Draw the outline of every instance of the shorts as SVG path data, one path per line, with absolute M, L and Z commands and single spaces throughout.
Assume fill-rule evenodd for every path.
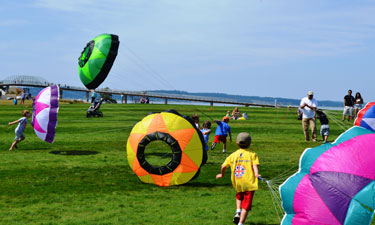
M 347 115 L 352 116 L 353 114 L 353 107 L 351 106 L 345 106 L 344 108 L 343 115 Z
M 216 135 L 213 142 L 216 143 L 220 143 L 220 141 L 224 143 L 228 142 L 226 141 L 226 137 L 228 136 L 224 135 Z
M 25 139 L 25 137 L 24 133 L 15 133 L 15 139 L 13 140 L 18 141 L 22 138 Z
M 247 210 L 247 211 L 251 210 L 252 206 L 252 203 L 255 191 L 247 191 L 245 192 L 237 192 L 236 194 L 236 198 L 237 200 L 241 200 L 241 208 Z
M 354 104 L 354 109 L 358 110 L 362 109 L 362 104 Z
M 322 125 L 321 126 L 320 131 L 320 135 L 323 136 L 329 136 L 329 130 L 330 128 L 328 124 L 324 124 Z

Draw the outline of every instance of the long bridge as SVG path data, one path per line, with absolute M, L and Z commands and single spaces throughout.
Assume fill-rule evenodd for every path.
M 250 106 L 263 107 L 281 107 L 276 105 L 263 104 L 248 102 L 243 102 L 230 99 L 226 98 L 221 98 L 198 96 L 185 95 L 175 94 L 169 94 L 153 92 L 137 91 L 131 91 L 119 90 L 104 88 L 95 89 L 96 92 L 102 94 L 118 95 L 123 97 L 121 102 L 126 104 L 129 96 L 145 97 L 154 98 L 164 99 L 164 103 L 168 105 L 168 100 L 177 100 L 195 102 L 202 102 L 209 103 L 212 107 L 214 103 L 218 104 L 225 104 L 240 105 L 248 107 Z M 0 81 L 0 86 L 5 87 L 8 91 L 9 87 L 17 86 L 18 87 L 33 87 L 44 88 L 49 86 L 53 84 L 40 77 L 28 76 L 12 76 Z M 58 84 L 60 88 L 60 96 L 62 100 L 64 91 L 69 91 L 82 92 L 86 93 L 86 101 L 89 101 L 90 93 L 92 91 L 85 88 L 80 87 L 76 87 L 64 84 Z

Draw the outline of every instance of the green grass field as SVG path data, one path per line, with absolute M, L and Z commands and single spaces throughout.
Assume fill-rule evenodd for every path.
M 56 138 L 53 144 L 46 143 L 37 138 L 29 122 L 25 132 L 26 140 L 19 144 L 19 149 L 9 152 L 8 150 L 14 138 L 15 125 L 7 126 L 8 122 L 19 119 L 25 106 L 14 106 L 4 101 L 0 103 L 0 224 L 157 224 L 200 224 L 204 225 L 215 224 L 230 224 L 235 211 L 235 192 L 231 185 L 229 170 L 223 179 L 216 181 L 215 176 L 220 170 L 220 166 L 229 153 L 237 149 L 235 142 L 229 143 L 226 154 L 221 153 L 222 145 L 218 145 L 215 150 L 208 152 L 208 163 L 203 167 L 198 178 L 184 185 L 168 187 L 161 187 L 141 183 L 129 167 L 126 156 L 126 142 L 133 125 L 149 113 L 174 109 L 185 115 L 199 114 L 201 124 L 204 120 L 219 119 L 234 107 L 217 107 L 174 105 L 129 105 L 105 104 L 101 106 L 104 118 L 84 118 L 89 104 L 60 104 Z M 234 140 L 239 132 L 246 131 L 251 134 L 253 142 L 251 149 L 258 153 L 261 164 L 259 168 L 262 176 L 269 179 L 279 176 L 285 172 L 284 176 L 293 174 L 297 169 L 299 157 L 305 148 L 319 146 L 322 142 L 305 142 L 303 136 L 301 122 L 296 119 L 295 109 L 289 109 L 240 108 L 240 111 L 249 113 L 249 121 L 230 121 Z M 254 197 L 253 208 L 248 217 L 246 224 L 279 224 L 280 222 L 273 205 L 270 192 L 265 183 L 261 183 Z M 331 135 L 328 140 L 332 141 L 344 130 L 331 122 Z M 213 125 L 209 143 L 213 141 L 216 125 Z M 338 120 L 341 116 L 341 112 L 330 111 Z M 350 127 L 350 123 L 346 121 L 346 127 Z

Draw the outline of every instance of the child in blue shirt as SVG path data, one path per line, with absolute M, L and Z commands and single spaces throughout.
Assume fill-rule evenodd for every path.
M 207 145 L 209 138 L 209 136 L 211 132 L 211 122 L 207 120 L 203 123 L 203 127 L 200 131 L 202 132 L 205 143 L 205 149 L 207 152 L 208 148 L 208 145 Z
M 31 115 L 29 111 L 28 110 L 24 110 L 22 113 L 23 117 L 18 120 L 11 122 L 8 123 L 9 126 L 14 124 L 18 123 L 18 125 L 15 130 L 15 137 L 14 141 L 11 146 L 9 150 L 10 151 L 11 151 L 15 148 L 19 148 L 17 146 L 17 144 L 25 139 L 24 131 L 25 127 L 26 129 L 28 117 L 29 119 Z
M 223 153 L 227 152 L 226 151 L 226 139 L 229 133 L 230 140 L 232 143 L 231 129 L 228 123 L 230 119 L 229 117 L 225 116 L 224 116 L 222 120 L 223 121 L 214 120 L 218 125 L 215 132 L 215 138 L 211 146 L 211 150 L 213 150 L 215 147 L 217 143 L 223 142 Z

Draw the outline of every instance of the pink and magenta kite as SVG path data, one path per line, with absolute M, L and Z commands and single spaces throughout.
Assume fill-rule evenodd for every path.
M 51 143 L 54 141 L 55 134 L 55 130 L 57 123 L 57 116 L 59 108 L 59 87 L 56 85 L 54 85 L 43 89 L 37 96 L 34 100 L 33 107 L 33 111 L 31 123 L 37 136 L 42 140 Z

